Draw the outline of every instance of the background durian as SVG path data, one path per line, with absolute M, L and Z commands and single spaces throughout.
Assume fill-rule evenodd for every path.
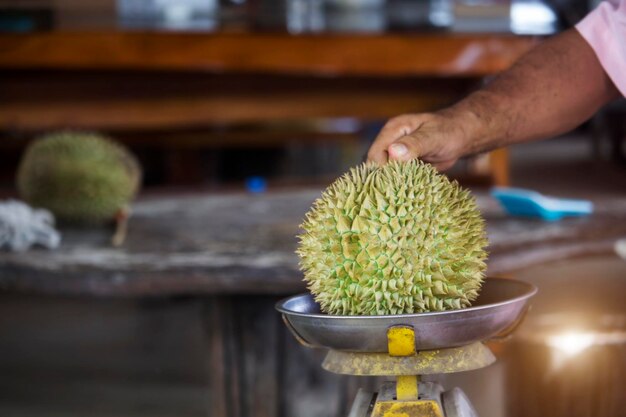
M 33 206 L 45 208 L 51 211 L 60 222 L 79 225 L 95 225 L 115 221 L 122 221 L 124 226 L 129 204 L 138 191 L 141 179 L 141 169 L 137 160 L 125 147 L 99 134 L 76 132 L 59 132 L 46 135 L 32 142 L 24 153 L 17 172 L 17 186 L 20 197 Z M 118 230 L 117 240 L 124 237 L 119 235 L 124 230 Z
M 484 276 L 487 240 L 483 219 L 472 196 L 456 182 L 439 173 L 430 165 L 416 160 L 409 162 L 391 162 L 381 167 L 373 163 L 363 164 L 351 170 L 328 187 L 306 215 L 297 252 L 307 285 L 325 313 L 342 315 L 380 315 L 439 311 L 467 307 L 477 296 Z

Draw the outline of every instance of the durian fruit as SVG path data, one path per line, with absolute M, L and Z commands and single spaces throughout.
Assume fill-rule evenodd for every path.
M 409 162 L 390 162 L 382 167 L 369 162 L 352 169 L 328 187 L 306 215 L 297 251 L 308 288 L 325 313 L 339 315 L 383 315 L 440 311 L 468 307 L 477 296 L 484 277 L 487 241 L 484 223 L 475 201 L 468 191 L 438 172 L 429 164 L 416 160 Z
M 135 157 L 123 146 L 107 138 L 95 133 L 59 132 L 46 135 L 35 141 L 27 148 L 22 158 L 17 175 L 17 185 L 20 196 L 32 206 L 45 208 L 51 211 L 60 222 L 81 225 L 97 225 L 117 220 L 119 227 L 124 228 L 129 204 L 138 191 L 141 177 L 141 168 Z

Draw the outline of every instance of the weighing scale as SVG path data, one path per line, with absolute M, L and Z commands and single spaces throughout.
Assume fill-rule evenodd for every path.
M 533 285 L 512 279 L 488 278 L 484 283 L 480 295 L 471 307 L 458 310 L 413 314 L 369 316 L 337 316 L 321 313 L 318 305 L 310 294 L 294 296 L 279 302 L 276 307 L 291 332 L 301 344 L 308 347 L 330 349 L 321 367 L 331 372 L 349 375 L 396 377 L 395 381 L 384 383 L 376 394 L 359 390 L 348 417 L 478 417 L 463 391 L 458 388 L 446 391 L 437 383 L 420 381 L 420 376 L 467 371 L 486 367 L 495 361 L 493 354 L 482 342 L 489 340 L 506 337 L 520 324 L 528 308 L 528 300 L 538 291 Z

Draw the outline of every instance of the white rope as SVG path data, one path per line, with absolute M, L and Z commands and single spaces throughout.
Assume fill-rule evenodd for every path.
M 0 248 L 4 248 L 12 251 L 24 251 L 35 245 L 39 245 L 51 249 L 57 248 L 61 240 L 61 235 L 54 227 L 54 217 L 49 211 L 42 209 L 33 209 L 23 202 L 11 200 L 0 203 Z

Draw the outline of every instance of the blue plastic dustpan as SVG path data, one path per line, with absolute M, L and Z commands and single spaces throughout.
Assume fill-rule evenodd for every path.
M 498 200 L 506 212 L 511 215 L 518 216 L 540 218 L 544 220 L 551 221 L 558 220 L 567 216 L 584 216 L 593 213 L 593 206 L 592 202 L 585 200 L 580 200 L 564 199 L 545 196 L 535 191 L 516 188 L 496 187 L 491 189 L 491 195 Z

